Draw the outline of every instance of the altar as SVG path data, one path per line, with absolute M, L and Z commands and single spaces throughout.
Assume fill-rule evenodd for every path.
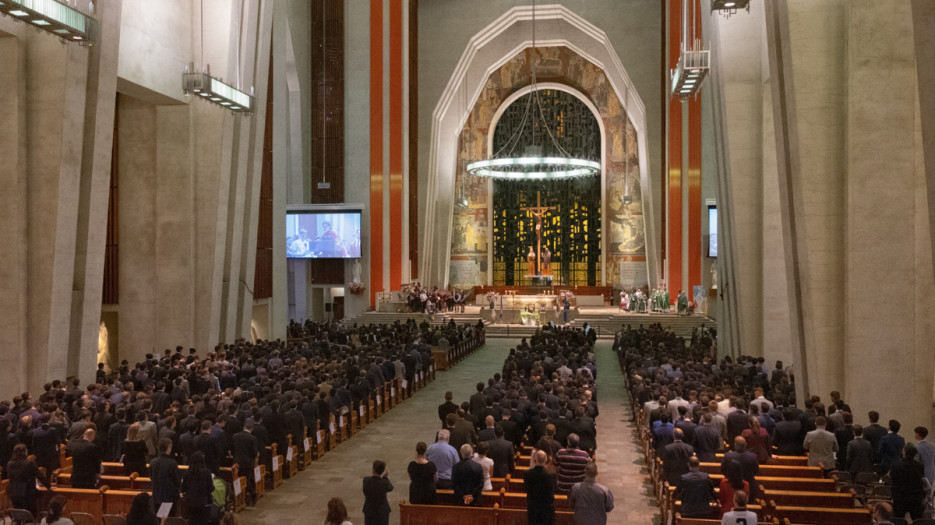
M 566 319 L 564 308 L 559 302 L 559 296 L 554 294 L 521 295 L 517 294 L 505 294 L 497 297 L 494 302 L 494 308 L 490 309 L 490 304 L 488 300 L 481 310 L 481 319 L 495 323 L 533 325 L 542 325 L 551 322 L 559 324 L 574 320 L 578 315 L 578 310 L 576 306 L 569 305 Z

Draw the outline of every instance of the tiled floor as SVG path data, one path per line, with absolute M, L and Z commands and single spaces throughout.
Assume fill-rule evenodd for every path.
M 440 424 L 437 415 L 437 406 L 444 401 L 445 390 L 452 390 L 456 403 L 466 399 L 475 391 L 474 385 L 499 371 L 510 347 L 518 340 L 488 339 L 487 345 L 445 372 L 439 372 L 435 381 L 370 425 L 295 477 L 267 495 L 258 505 L 238 515 L 239 524 L 316 525 L 323 521 L 328 500 L 336 495 L 343 498 L 348 508 L 350 521 L 357 525 L 363 525 L 361 479 L 369 473 L 374 459 L 387 461 L 390 479 L 396 488 L 389 497 L 392 507 L 391 524 L 399 524 L 398 502 L 408 499 L 407 465 L 415 457 L 415 445 L 419 440 L 431 443 Z M 649 525 L 657 521 L 658 510 L 652 503 L 650 486 L 629 419 L 622 376 L 608 342 L 599 342 L 597 351 L 600 400 L 599 435 L 599 481 L 611 487 L 616 500 L 616 509 L 610 516 L 609 523 Z

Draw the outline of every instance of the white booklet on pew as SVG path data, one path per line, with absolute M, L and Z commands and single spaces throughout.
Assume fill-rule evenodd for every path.
M 156 514 L 158 518 L 163 519 L 169 517 L 172 508 L 173 502 L 163 502 L 160 506 Z

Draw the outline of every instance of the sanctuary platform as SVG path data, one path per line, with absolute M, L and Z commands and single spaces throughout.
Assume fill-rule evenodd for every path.
M 708 328 L 717 329 L 717 321 L 703 314 L 681 316 L 674 312 L 637 314 L 623 312 L 616 307 L 606 306 L 604 307 L 578 307 L 574 319 L 569 321 L 569 326 L 581 327 L 586 323 L 595 329 L 600 339 L 613 338 L 615 332 L 628 324 L 635 328 L 641 325 L 646 326 L 653 323 L 657 323 L 689 340 L 693 330 L 703 324 Z M 525 337 L 534 334 L 538 326 L 483 320 L 482 306 L 469 305 L 464 312 L 438 312 L 433 320 L 427 314 L 417 313 L 369 311 L 354 318 L 343 320 L 345 324 L 391 323 L 412 318 L 419 323 L 426 321 L 432 324 L 439 325 L 452 319 L 459 323 L 484 321 L 487 337 Z

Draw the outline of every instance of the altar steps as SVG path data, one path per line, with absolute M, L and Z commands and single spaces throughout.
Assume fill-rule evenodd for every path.
M 602 339 L 612 339 L 617 330 L 628 324 L 633 328 L 658 323 L 686 339 L 690 339 L 693 330 L 702 324 L 709 328 L 716 328 L 716 321 L 703 315 L 683 316 L 671 313 L 627 314 L 612 307 L 580 308 L 578 317 L 568 325 L 580 328 L 586 323 L 597 331 L 598 337 Z M 476 324 L 480 316 L 480 308 L 476 306 L 468 306 L 465 312 L 438 312 L 433 320 L 425 313 L 388 312 L 369 311 L 361 314 L 354 318 L 343 320 L 344 325 L 361 324 L 391 324 L 396 321 L 404 322 L 410 317 L 420 324 L 425 320 L 433 325 L 440 325 L 454 319 L 457 324 L 467 323 Z M 516 324 L 486 324 L 487 337 L 529 337 L 535 333 L 536 327 Z

